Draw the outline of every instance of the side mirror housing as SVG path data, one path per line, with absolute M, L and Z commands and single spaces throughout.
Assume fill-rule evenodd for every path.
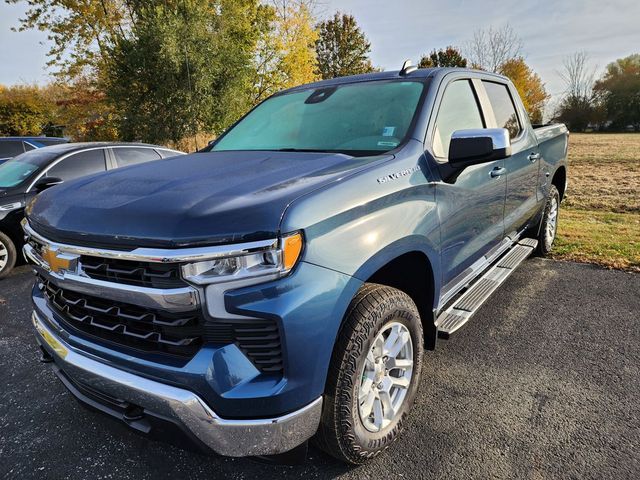
M 455 131 L 452 136 L 449 148 L 449 164 L 456 169 L 463 169 L 469 166 L 493 161 L 505 158 L 511 156 L 511 149 L 510 136 L 508 130 L 503 128 L 492 128 L 488 129 L 472 129 Z
M 59 184 L 63 183 L 63 180 L 57 177 L 41 177 L 34 185 L 34 191 L 41 192 L 49 188 Z

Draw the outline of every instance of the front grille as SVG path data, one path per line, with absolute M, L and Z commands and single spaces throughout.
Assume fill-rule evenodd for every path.
M 82 256 L 80 260 L 84 273 L 91 278 L 106 281 L 130 285 L 162 289 L 183 287 L 187 285 L 180 275 L 180 266 L 174 263 L 167 263 L 141 262 L 86 256 Z
M 199 316 L 194 312 L 179 314 L 152 311 L 131 305 L 82 294 L 60 288 L 42 278 L 41 281 L 43 293 L 49 304 L 71 327 L 93 336 L 133 348 L 150 352 L 168 354 L 183 357 L 192 357 L 203 343 L 201 322 Z
M 196 312 L 177 314 L 150 310 L 132 305 L 91 296 L 60 288 L 43 277 L 39 277 L 42 291 L 50 307 L 58 313 L 68 327 L 97 338 L 142 351 L 175 356 L 187 359 L 192 357 L 204 343 L 223 345 L 235 344 L 249 359 L 260 372 L 271 374 L 283 374 L 282 348 L 278 324 L 274 320 L 256 319 L 241 319 L 230 321 L 205 322 Z

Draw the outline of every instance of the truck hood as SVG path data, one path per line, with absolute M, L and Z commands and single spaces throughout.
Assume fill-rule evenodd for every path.
M 284 210 L 293 200 L 368 164 L 390 158 L 390 155 L 364 158 L 338 154 L 319 153 L 245 151 L 198 153 L 124 168 L 65 183 L 41 193 L 29 210 L 29 220 L 35 230 L 55 241 L 114 248 L 143 247 L 176 247 L 241 242 L 276 237 Z

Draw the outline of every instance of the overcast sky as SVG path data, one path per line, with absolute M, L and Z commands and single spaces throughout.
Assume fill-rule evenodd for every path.
M 526 60 L 545 82 L 549 93 L 556 95 L 562 93 L 563 85 L 557 74 L 564 56 L 579 50 L 588 52 L 592 64 L 601 70 L 610 62 L 633 53 L 640 53 L 640 0 L 501 0 L 478 1 L 466 0 L 433 1 L 429 0 L 321 0 L 320 12 L 327 17 L 337 10 L 353 14 L 372 43 L 372 59 L 374 64 L 388 70 L 398 69 L 407 57 L 417 62 L 421 54 L 450 44 L 463 46 L 477 28 L 498 27 L 509 24 L 523 40 Z M 8 5 L 0 1 L 0 84 L 46 82 L 49 71 L 45 68 L 47 45 L 46 34 L 42 32 L 11 33 L 10 28 L 16 25 L 25 8 L 21 5 Z

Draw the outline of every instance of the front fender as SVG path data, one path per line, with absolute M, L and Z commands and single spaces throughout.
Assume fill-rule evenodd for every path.
M 424 253 L 430 262 L 433 274 L 434 297 L 437 299 L 441 281 L 439 248 L 440 230 L 435 193 L 437 184 L 431 180 L 426 161 L 420 150 L 413 149 L 402 156 L 324 188 L 295 201 L 288 209 L 282 223 L 282 231 L 304 230 L 306 242 L 303 260 L 365 281 L 381 267 L 403 254 L 416 251 Z

